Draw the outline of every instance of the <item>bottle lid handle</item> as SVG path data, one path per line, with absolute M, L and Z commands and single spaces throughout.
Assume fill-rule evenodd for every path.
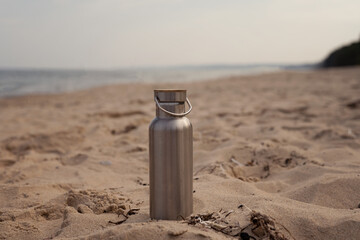
M 156 103 L 159 108 L 159 109 L 168 114 L 175 117 L 181 117 L 185 116 L 191 112 L 192 108 L 192 106 L 188 98 L 186 96 L 186 101 L 189 106 L 189 108 L 187 112 L 183 113 L 175 113 L 168 111 L 160 106 L 160 105 L 156 96 L 155 95 L 154 99 Z

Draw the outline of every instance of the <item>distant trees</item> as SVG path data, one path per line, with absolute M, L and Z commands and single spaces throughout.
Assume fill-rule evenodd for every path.
M 360 65 L 360 41 L 358 41 L 345 46 L 339 48 L 330 53 L 328 57 L 322 62 L 321 66 L 326 68 L 329 67 L 334 67 L 349 66 Z

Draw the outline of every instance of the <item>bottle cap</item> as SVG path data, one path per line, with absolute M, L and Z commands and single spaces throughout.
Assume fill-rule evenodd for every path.
M 153 91 L 156 98 L 157 98 L 159 102 L 185 102 L 186 100 L 186 90 L 176 89 L 157 89 Z

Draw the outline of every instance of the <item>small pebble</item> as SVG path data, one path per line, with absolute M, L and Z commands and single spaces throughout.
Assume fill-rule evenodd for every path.
M 112 162 L 110 161 L 101 161 L 99 162 L 101 165 L 108 166 L 112 165 Z

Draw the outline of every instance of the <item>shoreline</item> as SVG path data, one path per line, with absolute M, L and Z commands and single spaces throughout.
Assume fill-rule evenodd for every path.
M 288 73 L 293 74 L 300 73 L 323 72 L 333 72 L 351 71 L 360 68 L 356 66 L 351 66 L 347 67 L 323 68 L 318 68 L 294 69 L 282 69 L 274 71 L 266 72 L 261 72 L 238 74 L 230 75 L 226 76 L 222 76 L 211 78 L 207 78 L 189 81 L 182 82 L 178 81 L 160 82 L 125 82 L 111 83 L 95 86 L 91 86 L 83 88 L 68 91 L 50 92 L 39 92 L 29 93 L 14 95 L 8 95 L 0 96 L 0 100 L 15 99 L 26 97 L 48 97 L 60 95 L 65 94 L 69 94 L 97 89 L 105 88 L 110 87 L 117 87 L 131 85 L 168 85 L 172 86 L 175 85 L 203 83 L 218 81 L 222 81 L 230 79 L 248 77 L 259 77 L 274 74 Z
M 41 94 L 62 93 L 88 89 L 108 85 L 127 83 L 143 84 L 144 83 L 155 84 L 159 83 L 198 82 L 226 78 L 232 76 L 258 75 L 263 73 L 276 72 L 281 71 L 283 68 L 274 66 L 270 67 L 261 66 L 255 67 L 249 67 L 243 66 L 239 68 L 226 66 L 188 67 L 179 68 L 181 67 L 166 69 L 168 68 L 150 69 L 114 70 L 60 70 L 62 71 L 52 70 L 0 70 L 0 97 L 13 96 L 19 96 L 29 94 Z

